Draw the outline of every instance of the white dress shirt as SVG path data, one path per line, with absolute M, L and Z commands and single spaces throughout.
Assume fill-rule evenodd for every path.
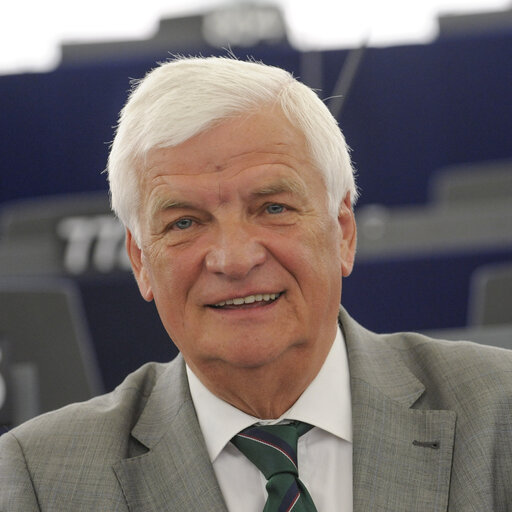
M 299 477 L 308 489 L 319 512 L 353 512 L 352 483 L 352 417 L 348 361 L 342 333 L 338 327 L 337 335 L 329 353 L 319 373 L 291 408 L 276 420 L 261 420 L 243 412 L 212 394 L 187 366 L 190 389 L 199 422 L 220 488 L 230 512 L 262 512 L 267 497 L 265 476 L 229 441 L 241 430 L 255 423 L 274 424 L 286 419 L 304 421 L 316 427 L 299 438 L 298 449 Z

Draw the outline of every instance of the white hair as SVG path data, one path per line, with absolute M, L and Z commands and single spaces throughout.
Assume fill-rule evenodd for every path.
M 193 57 L 176 59 L 161 64 L 135 85 L 120 115 L 117 129 L 108 160 L 108 171 L 112 208 L 123 223 L 130 229 L 136 241 L 140 244 L 140 177 L 147 152 L 152 149 L 176 146 L 221 121 L 239 115 L 257 110 L 264 106 L 278 105 L 288 120 L 304 134 L 312 160 L 323 174 L 327 190 L 329 212 L 336 217 L 344 197 L 349 193 L 352 203 L 356 202 L 357 192 L 348 147 L 336 121 L 316 93 L 282 69 L 254 62 L 241 61 L 226 57 L 203 58 Z

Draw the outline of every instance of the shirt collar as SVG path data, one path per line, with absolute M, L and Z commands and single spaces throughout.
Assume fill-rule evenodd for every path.
M 257 422 L 276 423 L 285 419 L 299 420 L 311 424 L 347 441 L 352 442 L 352 426 L 350 384 L 348 361 L 343 335 L 338 327 L 336 336 L 328 355 L 318 374 L 295 403 L 280 418 L 270 421 L 263 421 L 243 412 L 217 397 L 206 388 L 187 365 L 186 369 L 192 398 L 209 455 L 212 463 L 232 437 L 245 428 Z

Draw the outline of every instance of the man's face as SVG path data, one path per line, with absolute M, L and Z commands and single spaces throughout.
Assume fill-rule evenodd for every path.
M 303 135 L 278 111 L 264 110 L 257 114 L 229 120 L 173 148 L 155 149 L 149 153 L 141 180 L 143 202 L 140 213 L 142 238 L 140 250 L 128 231 L 127 247 L 141 292 L 146 300 L 154 299 L 164 326 L 194 372 L 210 387 L 234 373 L 257 368 L 290 371 L 317 372 L 334 339 L 341 292 L 341 276 L 350 274 L 355 248 L 355 225 L 348 198 L 343 205 L 337 220 L 328 214 L 326 188 L 320 173 L 311 162 Z

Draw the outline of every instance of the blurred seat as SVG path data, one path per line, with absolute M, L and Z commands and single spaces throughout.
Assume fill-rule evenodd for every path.
M 383 256 L 376 258 L 361 258 L 357 254 L 352 274 L 343 280 L 342 302 L 356 319 L 366 327 L 377 332 L 391 332 L 392 331 L 442 329 L 468 326 L 468 301 L 471 277 L 476 269 L 484 265 L 502 263 L 512 260 L 512 246 L 500 248 L 481 247 L 477 249 L 443 252 L 413 253 Z
M 481 344 L 493 346 L 508 349 L 512 349 L 512 323 L 495 326 L 490 326 L 472 327 L 429 331 L 424 333 L 435 338 L 449 340 L 460 341 L 472 341 Z
M 95 192 L 39 198 L 15 202 L 3 205 L 0 215 L 0 275 L 76 275 L 88 272 L 109 272 L 115 270 L 125 270 L 129 267 L 124 248 L 124 228 L 111 212 L 107 192 Z
M 38 232 L 47 233 L 55 230 L 55 225 L 61 218 L 73 215 L 92 215 L 100 213 L 111 213 L 107 191 L 72 194 L 66 194 L 55 196 L 44 196 L 32 199 L 26 199 L 2 204 L 0 215 L 0 235 L 4 241 L 13 241 L 23 236 L 35 236 Z
M 120 383 L 126 375 L 148 361 L 167 361 L 176 356 L 177 350 L 160 322 L 155 306 L 143 300 L 130 270 L 130 266 L 124 246 L 124 226 L 111 214 L 107 192 L 40 198 L 8 204 L 2 209 L 1 220 L 3 229 L 0 233 L 0 276 L 17 277 L 26 281 L 28 277 L 62 278 L 69 282 L 79 297 L 105 389 L 110 390 Z
M 512 259 L 512 201 L 506 199 L 510 192 L 504 187 L 492 187 L 501 198 L 485 200 L 486 194 L 478 195 L 473 187 L 468 187 L 472 192 L 465 196 L 474 199 L 446 201 L 423 206 L 383 207 L 379 205 L 366 205 L 355 210 L 358 228 L 358 247 L 354 271 L 343 283 L 343 301 L 354 316 L 366 326 L 379 332 L 454 328 L 468 326 L 470 285 L 473 273 L 480 267 L 487 265 L 500 265 Z M 502 299 L 501 307 L 508 313 L 512 300 Z M 498 306 L 490 308 L 495 319 L 501 310 Z M 503 171 L 502 166 L 495 170 L 497 176 Z M 488 197 L 492 195 L 489 188 Z
M 450 252 L 466 250 L 477 250 L 483 248 L 495 248 L 512 247 L 512 201 L 492 203 L 484 207 L 477 206 L 455 205 L 450 207 L 440 208 L 429 206 L 398 207 L 388 208 L 378 205 L 367 205 L 356 210 L 356 219 L 358 227 L 358 259 L 371 259 L 394 256 Z
M 468 324 L 476 326 L 503 324 L 512 323 L 512 261 L 508 262 L 482 266 L 475 270 L 471 278 L 469 302 L 469 313 Z
M 72 402 L 85 400 L 104 391 L 86 324 L 79 295 L 73 283 L 64 280 L 25 278 L 0 278 L 0 330 L 3 349 L 8 354 L 10 363 L 8 372 L 9 389 L 11 393 L 12 417 L 11 425 L 15 425 L 37 414 L 57 408 Z
M 472 205 L 483 203 L 495 204 L 499 202 L 505 202 L 512 203 L 512 160 L 504 160 L 475 164 L 470 164 L 448 167 L 439 170 L 431 176 L 429 184 L 429 201 L 437 206 Z

